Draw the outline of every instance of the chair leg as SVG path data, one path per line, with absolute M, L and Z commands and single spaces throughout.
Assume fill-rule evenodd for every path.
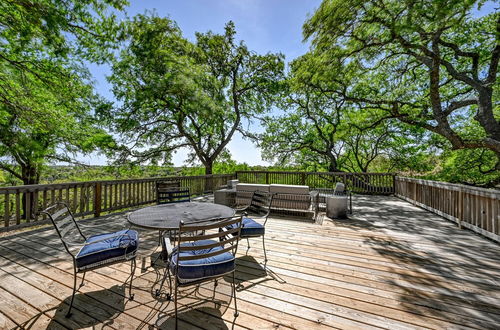
M 72 306 L 73 304 L 76 291 L 77 275 L 76 269 L 76 265 L 74 263 L 74 280 L 73 291 L 70 304 L 68 311 L 65 316 L 67 318 L 69 318 L 71 315 Z
M 129 298 L 130 300 L 134 300 L 134 296 L 132 293 L 132 286 L 133 278 L 135 273 L 136 267 L 136 260 L 134 257 L 131 262 L 131 276 L 129 286 Z
M 264 266 L 266 269 L 267 263 L 267 255 L 265 245 L 265 237 L 263 234 L 262 239 L 262 240 L 264 255 Z
M 248 237 L 247 239 L 247 246 L 246 255 L 248 255 L 248 252 L 250 248 L 250 242 Z
M 79 287 L 80 288 L 84 286 L 84 281 L 86 273 L 85 271 L 82 276 L 82 277 Z
M 212 300 L 215 300 L 215 297 L 216 289 L 218 285 L 218 281 L 216 278 L 214 282 L 213 295 Z
M 178 308 L 177 304 L 178 296 L 178 288 L 177 281 L 176 279 L 175 296 L 174 300 L 175 312 L 175 329 L 178 329 Z
M 161 281 L 159 289 L 156 290 L 155 294 L 158 298 L 160 296 L 163 285 L 167 276 L 168 276 L 169 282 L 169 288 L 170 292 L 171 293 L 167 294 L 167 300 L 169 301 L 171 300 L 172 292 L 172 283 L 169 269 L 168 264 L 166 268 L 165 266 L 165 272 L 163 277 Z
M 169 281 L 169 293 L 167 297 L 167 300 L 170 301 L 172 300 L 172 281 L 170 272 L 170 268 L 168 268 L 167 271 L 167 273 Z
M 235 270 L 234 272 L 233 270 L 232 292 L 233 290 L 234 303 L 235 309 L 234 316 L 235 318 L 239 316 L 239 313 L 237 307 L 236 287 L 235 274 Z

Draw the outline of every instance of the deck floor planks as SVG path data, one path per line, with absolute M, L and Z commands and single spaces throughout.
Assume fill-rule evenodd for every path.
M 299 328 L 327 327 L 346 328 L 358 327 L 409 328 L 425 327 L 434 328 L 494 328 L 499 324 L 500 308 L 499 292 L 495 280 L 500 274 L 497 262 L 500 255 L 499 246 L 467 231 L 457 229 L 449 222 L 397 199 L 389 197 L 356 198 L 354 219 L 345 222 L 325 220 L 322 226 L 305 222 L 282 219 L 269 219 L 266 236 L 269 264 L 275 273 L 286 280 L 286 285 L 272 280 L 263 281 L 258 277 L 259 267 L 255 262 L 263 259 L 261 241 L 253 239 L 249 255 L 256 259 L 245 258 L 246 240 L 242 241 L 239 253 L 237 278 L 246 288 L 237 294 L 241 316 L 236 320 L 236 327 L 257 328 L 271 328 L 278 325 Z M 55 234 L 49 230 L 38 230 L 0 240 L 0 251 L 9 251 L 10 261 L 22 266 L 28 262 L 26 284 L 30 283 L 29 270 L 33 273 L 31 281 L 36 283 L 45 278 L 49 281 L 60 282 L 66 292 L 72 285 L 72 268 Z M 22 290 L 4 293 L 10 302 L 0 307 L 0 322 L 23 324 L 30 321 L 45 324 L 58 303 L 41 300 L 35 309 L 21 299 Z M 170 312 L 172 306 L 157 307 L 157 302 L 145 288 L 155 282 L 155 272 L 140 273 L 141 278 L 134 282 L 134 291 L 142 303 L 125 309 L 117 321 L 134 319 L 132 328 L 139 328 L 134 321 L 151 318 L 144 324 L 152 324 L 160 311 Z M 127 276 L 127 264 L 109 267 L 87 275 L 90 285 L 81 289 L 86 295 L 91 294 L 93 289 L 113 291 Z M 197 325 L 203 328 L 212 328 L 223 325 L 232 328 L 232 304 L 220 320 L 220 315 L 211 315 L 205 311 L 196 311 L 186 319 L 185 327 Z M 126 223 L 123 215 L 114 215 L 98 230 L 110 230 L 118 228 Z M 19 303 L 24 312 L 9 316 L 13 302 Z M 114 299 L 108 294 L 98 298 L 104 306 L 112 305 Z M 40 297 L 53 295 L 51 288 L 39 285 Z M 7 287 L 9 279 L 0 272 L 0 287 Z M 192 315 L 201 316 L 206 323 L 196 323 Z M 154 242 L 155 233 L 140 238 L 148 237 Z M 65 275 L 63 281 L 57 278 L 57 273 Z M 56 305 L 41 314 L 40 310 Z M 230 285 L 225 283 L 220 287 L 227 289 Z M 87 223 L 99 222 L 98 218 Z M 409 219 L 410 214 L 418 219 Z M 23 321 L 27 314 L 32 316 Z M 30 253 L 36 247 L 36 253 Z

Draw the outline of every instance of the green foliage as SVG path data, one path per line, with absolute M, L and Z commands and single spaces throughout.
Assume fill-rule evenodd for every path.
M 84 60 L 103 61 L 109 54 L 109 47 L 114 44 L 118 29 L 114 15 L 105 12 L 107 8 L 121 9 L 126 2 L 113 0 L 56 1 L 46 0 L 31 2 L 13 0 L 0 2 L 0 79 L 0 167 L 26 184 L 37 183 L 44 165 L 51 161 L 71 161 L 75 152 L 89 152 L 101 143 L 109 143 L 109 138 L 92 117 L 92 110 L 99 101 L 88 78 L 88 73 L 82 65 Z
M 467 149 L 463 150 L 447 151 L 438 158 L 437 166 L 433 170 L 426 173 L 420 173 L 419 177 L 429 179 L 457 183 L 462 183 L 481 186 L 488 185 L 492 182 L 497 182 L 500 178 L 500 172 L 490 170 L 495 165 L 496 157 L 494 153 L 486 149 Z
M 311 73 L 317 59 L 313 56 L 307 54 L 291 63 L 291 71 L 285 85 L 287 94 L 282 103 L 283 113 L 273 116 L 269 116 L 264 119 L 265 133 L 253 137 L 258 141 L 266 160 L 275 161 L 281 165 L 294 165 L 309 171 L 339 171 L 360 172 L 375 171 L 373 164 L 379 159 L 388 159 L 383 167 L 389 170 L 399 165 L 391 160 L 400 155 L 399 150 L 405 153 L 406 160 L 422 150 L 417 145 L 423 134 L 423 129 L 409 127 L 389 118 L 384 111 L 375 109 L 368 111 L 358 104 L 346 101 L 339 95 L 311 82 Z
M 225 34 L 196 33 L 197 41 L 192 43 L 182 37 L 181 31 L 173 21 L 153 15 L 137 15 L 128 26 L 128 42 L 113 66 L 113 74 L 109 79 L 113 84 L 113 91 L 123 105 L 110 109 L 103 109 L 102 114 L 122 137 L 122 143 L 118 150 L 118 161 L 132 160 L 139 162 L 169 162 L 173 150 L 187 146 L 191 152 L 189 158 L 192 163 L 196 158 L 206 167 L 206 173 L 211 173 L 214 162 L 226 152 L 226 146 L 237 130 L 241 130 L 243 121 L 267 111 L 273 102 L 284 67 L 282 54 L 257 55 L 249 50 L 244 43 L 235 41 L 236 30 L 232 21 L 225 25 Z
M 358 1 L 324 0 L 316 12 L 304 23 L 304 37 L 313 41 L 311 51 L 302 59 L 306 64 L 300 72 L 301 79 L 318 89 L 335 95 L 342 100 L 367 112 L 384 112 L 388 118 L 394 118 L 413 127 L 420 127 L 445 139 L 437 153 L 443 155 L 452 155 L 451 150 L 467 149 L 473 154 L 482 153 L 485 148 L 498 159 L 495 163 L 480 157 L 490 168 L 482 171 L 500 171 L 500 126 L 497 72 L 500 55 L 500 15 L 497 11 L 478 18 L 472 16 L 473 9 L 482 5 L 485 1 L 434 0 L 416 1 L 377 0 Z

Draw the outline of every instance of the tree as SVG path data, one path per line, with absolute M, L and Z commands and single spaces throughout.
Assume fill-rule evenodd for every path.
M 343 148 L 343 143 L 341 139 L 342 129 L 345 125 L 345 116 L 342 112 L 342 103 L 305 89 L 300 92 L 293 92 L 287 97 L 288 105 L 284 114 L 277 116 L 269 116 L 264 119 L 265 132 L 256 137 L 261 148 L 264 159 L 270 161 L 277 160 L 279 164 L 296 163 L 317 170 L 322 168 L 332 172 L 340 172 L 339 158 Z
M 471 12 L 475 5 L 481 6 L 484 1 L 434 0 L 419 1 L 413 0 L 401 1 L 391 0 L 355 1 L 325 0 L 316 12 L 304 25 L 304 36 L 313 40 L 312 54 L 315 59 L 314 71 L 310 75 L 312 82 L 320 88 L 337 94 L 347 101 L 356 103 L 365 108 L 383 110 L 390 116 L 408 124 L 422 127 L 445 138 L 453 149 L 487 149 L 494 153 L 497 159 L 493 167 L 481 170 L 487 172 L 500 170 L 500 110 L 498 106 L 498 87 L 497 74 L 500 55 L 500 14 L 495 12 L 479 18 L 472 18 Z M 478 134 L 470 134 L 471 130 Z
M 47 0 L 33 1 L 13 0 L 0 2 L 0 168 L 10 173 L 27 184 L 35 184 L 39 182 L 40 172 L 44 164 L 52 160 L 70 161 L 76 151 L 90 151 L 98 141 L 107 141 L 107 135 L 95 126 L 96 122 L 91 117 L 91 111 L 96 101 L 88 75 L 82 65 L 84 60 L 102 62 L 109 54 L 108 49 L 115 41 L 118 30 L 114 15 L 106 13 L 106 8 L 122 9 L 126 1 L 104 0 L 63 1 Z
M 15 93 L 15 103 L 4 102 L 0 104 L 0 168 L 8 172 L 26 184 L 38 184 L 42 168 L 47 162 L 56 161 L 70 162 L 76 152 L 90 152 L 99 144 L 107 140 L 109 136 L 99 127 L 91 115 L 91 111 L 95 97 L 92 92 L 92 87 L 70 73 L 65 73 L 72 78 L 59 86 L 57 92 L 47 87 L 44 82 L 18 71 L 14 68 L 10 73 L 8 81 L 11 93 Z
M 408 129 L 393 121 L 387 121 L 387 115 L 382 111 L 373 111 L 367 112 L 355 103 L 347 101 L 336 93 L 325 91 L 310 83 L 310 65 L 316 60 L 309 53 L 291 62 L 291 71 L 286 82 L 287 90 L 282 107 L 284 111 L 281 115 L 269 116 L 264 120 L 265 132 L 254 138 L 259 142 L 267 161 L 277 160 L 280 164 L 294 163 L 311 170 L 366 172 L 370 169 L 372 162 L 382 155 L 392 153 L 395 148 L 402 148 L 413 142 L 406 138 L 397 139 L 396 134 L 408 133 Z
M 105 114 L 114 124 L 114 129 L 122 136 L 122 144 L 118 152 L 118 159 L 140 162 L 168 160 L 172 152 L 183 147 L 189 148 L 191 162 L 197 159 L 204 165 L 206 174 L 212 174 L 214 162 L 226 152 L 226 146 L 238 130 L 243 131 L 243 123 L 258 114 L 266 112 L 271 106 L 284 70 L 283 56 L 279 54 L 258 55 L 248 50 L 245 44 L 235 40 L 236 31 L 233 22 L 226 24 L 224 34 L 206 33 L 196 33 L 196 42 L 192 43 L 183 38 L 180 30 L 172 20 L 155 16 L 137 15 L 131 23 L 128 32 L 129 41 L 113 66 L 113 73 L 110 79 L 116 97 L 122 102 L 121 106 L 109 109 Z

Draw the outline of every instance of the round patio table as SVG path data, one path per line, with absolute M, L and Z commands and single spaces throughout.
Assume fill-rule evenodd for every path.
M 177 230 L 181 220 L 186 224 L 206 220 L 231 217 L 235 215 L 235 210 L 227 206 L 213 203 L 191 202 L 182 202 L 180 203 L 162 204 L 148 207 L 132 212 L 128 215 L 128 221 L 135 226 L 163 231 Z

